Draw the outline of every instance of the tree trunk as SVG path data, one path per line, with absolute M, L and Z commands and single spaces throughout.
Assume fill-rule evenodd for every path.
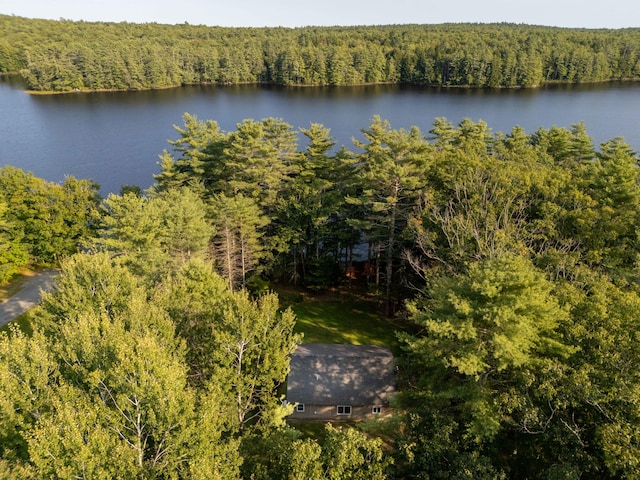
M 385 285 L 385 316 L 388 317 L 391 315 L 391 295 L 393 272 L 393 254 L 395 246 L 395 228 L 397 208 L 397 204 L 395 202 L 392 207 L 391 214 L 388 243 L 386 255 L 385 276 L 386 274 Z

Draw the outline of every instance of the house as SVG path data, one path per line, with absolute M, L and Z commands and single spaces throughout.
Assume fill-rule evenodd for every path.
M 291 356 L 290 369 L 287 384 L 287 402 L 297 404 L 289 419 L 320 420 L 325 421 L 354 420 L 390 413 L 389 399 L 395 392 L 395 367 L 393 355 L 388 348 L 379 346 L 338 344 L 301 344 Z

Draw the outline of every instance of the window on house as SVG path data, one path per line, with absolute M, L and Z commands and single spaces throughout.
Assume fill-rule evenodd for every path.
M 381 414 L 382 407 L 380 406 L 373 406 L 372 409 L 372 413 L 375 414 Z
M 343 405 L 338 405 L 337 408 L 337 414 L 340 415 L 351 415 L 352 411 L 352 407 L 351 406 Z
M 303 412 L 305 411 L 305 407 L 304 404 L 301 403 L 296 405 L 296 412 Z

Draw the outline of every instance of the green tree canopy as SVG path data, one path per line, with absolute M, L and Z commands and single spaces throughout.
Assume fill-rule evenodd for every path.
M 213 385 L 201 391 L 188 386 L 184 345 L 175 334 L 172 321 L 160 305 L 150 301 L 148 292 L 129 272 L 105 254 L 78 256 L 63 264 L 63 271 L 55 291 L 45 296 L 39 315 L 44 326 L 44 336 L 37 327 L 34 337 L 28 339 L 18 332 L 0 335 L 0 364 L 4 422 L 13 426 L 12 430 L 3 429 L 3 436 L 12 431 L 1 457 L 21 463 L 36 476 L 64 477 L 68 476 L 166 478 L 236 478 L 239 462 L 236 441 L 228 434 L 234 431 L 229 416 L 221 412 L 222 390 Z M 18 359 L 21 345 L 31 352 Z M 21 395 L 18 389 L 31 391 L 30 395 Z

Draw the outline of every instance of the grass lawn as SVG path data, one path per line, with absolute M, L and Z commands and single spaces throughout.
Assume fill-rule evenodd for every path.
M 0 328 L 0 332 L 5 331 L 9 331 L 9 326 L 12 325 L 18 326 L 19 330 L 30 336 L 33 332 L 32 325 L 33 313 L 35 309 L 33 309 L 28 311 L 16 318 L 12 321 Z
M 294 428 L 300 432 L 304 438 L 310 438 L 318 440 L 322 443 L 326 435 L 326 423 L 330 422 L 309 422 L 293 421 L 289 423 L 289 426 Z
M 304 334 L 303 343 L 321 343 L 371 345 L 387 345 L 396 353 L 398 349 L 398 343 L 395 334 L 401 327 L 392 320 L 387 319 L 378 312 L 376 302 L 371 299 L 336 293 L 332 295 L 281 295 L 281 303 L 285 306 L 290 306 L 297 316 L 296 332 Z

